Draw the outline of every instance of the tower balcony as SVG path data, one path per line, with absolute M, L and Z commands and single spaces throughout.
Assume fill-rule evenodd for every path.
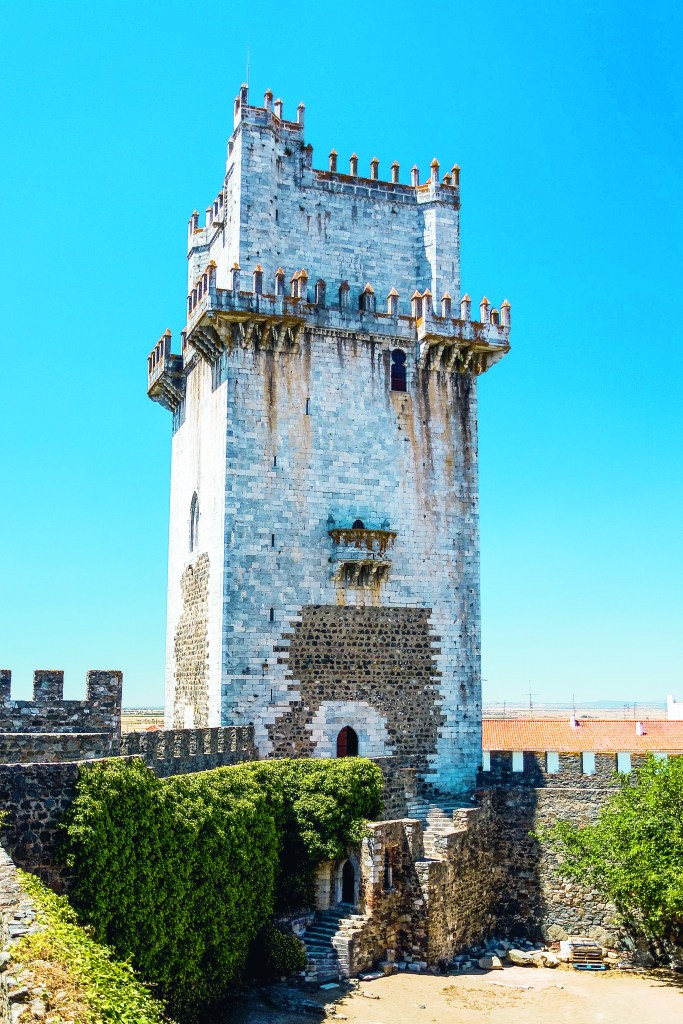
M 510 322 L 500 322 L 500 313 L 495 309 L 490 316 L 488 310 L 482 307 L 482 316 L 487 318 L 480 322 L 435 315 L 428 309 L 416 320 L 417 337 L 419 349 L 419 365 L 423 368 L 448 372 L 471 369 L 478 374 L 484 372 L 501 359 L 509 350 Z M 470 301 L 465 297 L 464 302 Z
M 182 356 L 171 353 L 171 333 L 168 329 L 158 341 L 148 357 L 148 396 L 153 400 L 158 402 L 173 413 L 182 400 L 184 387 L 183 363 Z
M 394 531 L 383 529 L 370 529 L 355 526 L 351 528 L 336 528 L 328 531 L 335 545 L 330 561 L 333 567 L 332 574 L 334 579 L 345 586 L 366 588 L 378 586 L 387 579 L 392 565 L 392 560 L 389 554 L 397 535 Z

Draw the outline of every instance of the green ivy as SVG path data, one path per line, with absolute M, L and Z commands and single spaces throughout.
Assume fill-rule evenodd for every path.
M 381 806 L 382 774 L 375 764 L 361 758 L 334 760 L 308 759 L 255 762 L 160 781 L 138 760 L 114 760 L 82 765 L 75 799 L 66 817 L 66 862 L 75 870 L 74 902 L 82 918 L 94 926 L 96 936 L 132 962 L 146 980 L 154 984 L 173 1012 L 189 1019 L 192 1011 L 224 999 L 243 971 L 251 943 L 272 917 L 275 910 L 310 903 L 312 871 L 318 861 L 343 856 L 348 846 L 361 841 L 365 819 L 378 815 Z
M 110 950 L 94 941 L 77 923 L 76 915 L 64 897 L 55 894 L 32 875 L 19 872 L 23 889 L 32 899 L 38 911 L 38 918 L 47 928 L 20 939 L 11 951 L 13 961 L 31 965 L 31 961 L 58 963 L 73 980 L 74 988 L 89 1024 L 162 1024 L 166 1019 L 162 1006 L 136 978 L 129 964 L 118 962 Z M 60 1015 L 48 1014 L 54 1021 L 61 1020 Z

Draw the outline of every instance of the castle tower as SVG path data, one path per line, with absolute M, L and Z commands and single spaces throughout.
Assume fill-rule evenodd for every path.
M 470 788 L 481 758 L 480 627 L 476 379 L 509 349 L 509 304 L 498 310 L 482 301 L 480 322 L 470 320 L 470 297 L 460 299 L 459 170 L 440 179 L 436 160 L 423 184 L 415 167 L 411 184 L 400 184 L 397 163 L 384 181 L 374 159 L 364 175 L 354 153 L 347 174 L 331 152 L 328 171 L 313 168 L 312 147 L 305 143 L 303 104 L 292 121 L 284 119 L 281 100 L 251 106 L 245 85 L 236 99 L 224 182 L 201 227 L 197 212 L 190 217 L 188 239 L 189 278 L 187 320 L 178 355 L 172 352 L 170 331 L 164 334 L 148 358 L 149 395 L 173 414 L 166 704 L 169 727 L 253 723 L 261 756 L 394 755 L 398 765 L 417 767 L 436 790 L 453 793 Z

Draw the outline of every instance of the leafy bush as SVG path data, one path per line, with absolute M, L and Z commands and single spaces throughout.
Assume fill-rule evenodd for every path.
M 276 906 L 291 906 L 308 900 L 313 867 L 318 860 L 344 856 L 347 847 L 363 838 L 364 820 L 380 812 L 381 772 L 372 762 L 358 759 L 253 762 L 159 781 L 139 760 L 101 762 L 81 765 L 77 793 L 66 819 L 66 860 L 75 873 L 74 903 L 82 917 L 94 926 L 96 937 L 131 959 L 144 978 L 155 984 L 173 1012 L 188 1018 L 194 1008 L 221 1000 L 243 971 L 251 942 L 272 917 Z
M 46 930 L 22 937 L 11 951 L 12 960 L 35 972 L 37 980 L 42 982 L 47 989 L 46 998 L 51 1011 L 59 1011 L 59 1016 L 50 1015 L 51 1020 L 78 1018 L 92 1024 L 161 1024 L 165 1019 L 162 1006 L 136 978 L 130 966 L 115 960 L 110 950 L 96 942 L 78 925 L 75 914 L 65 898 L 56 895 L 33 876 L 20 872 L 22 886 L 35 903 L 40 921 L 47 926 Z M 60 989 L 59 994 L 49 989 L 50 981 Z
M 620 786 L 593 824 L 577 826 L 568 821 L 558 821 L 553 827 L 539 831 L 538 836 L 561 856 L 560 870 L 566 877 L 589 884 L 615 905 L 625 919 L 638 923 L 651 935 L 679 945 L 683 943 L 683 757 L 660 761 L 651 756 L 632 776 L 620 776 Z
M 272 925 L 267 925 L 259 935 L 257 940 L 254 944 L 251 957 L 254 973 L 270 979 L 293 974 L 301 971 L 305 968 L 307 959 L 305 946 L 303 942 L 290 932 L 283 931 Z

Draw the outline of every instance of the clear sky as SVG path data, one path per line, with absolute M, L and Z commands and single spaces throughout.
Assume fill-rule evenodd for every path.
M 287 117 L 303 99 L 315 167 L 336 147 L 342 165 L 355 149 L 362 169 L 377 154 L 382 177 L 396 158 L 405 177 L 415 161 L 426 179 L 431 158 L 462 167 L 462 283 L 477 305 L 481 296 L 512 301 L 512 353 L 479 381 L 484 695 L 490 700 L 523 698 L 531 686 L 537 700 L 660 699 L 672 689 L 683 697 L 682 403 L 683 287 L 681 4 L 678 0 L 539 3 L 187 4 L 35 2 L 3 4 L 0 14 L 0 191 L 4 243 L 0 251 L 2 281 L 0 662 L 13 670 L 15 694 L 27 696 L 33 668 L 60 667 L 67 671 L 67 694 L 80 696 L 87 668 L 122 668 L 127 705 L 160 704 L 163 699 L 166 564 L 171 418 L 146 398 L 146 355 L 167 326 L 177 339 L 185 321 L 187 220 L 194 207 L 202 211 L 220 187 L 235 95 L 245 75 L 247 45 L 251 51 L 251 95 L 258 102 L 267 87 L 283 99 Z

